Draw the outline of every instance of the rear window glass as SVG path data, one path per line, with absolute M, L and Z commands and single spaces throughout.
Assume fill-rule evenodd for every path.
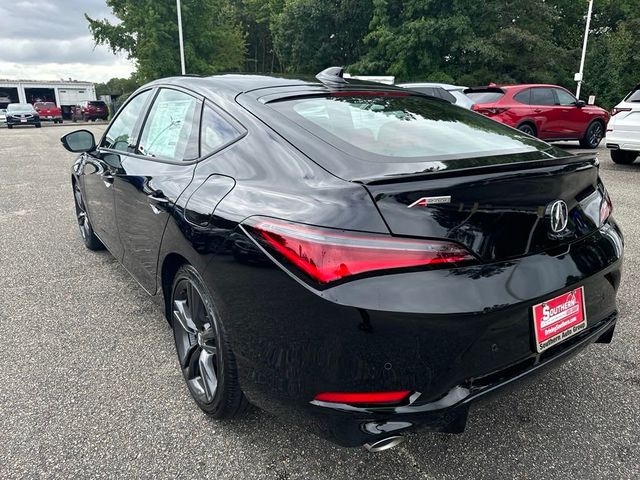
M 54 108 L 56 107 L 55 103 L 51 102 L 38 102 L 33 105 L 40 108 Z
M 441 101 L 415 96 L 341 96 L 309 97 L 273 102 L 269 105 L 296 123 L 327 142 L 346 151 L 355 149 L 367 154 L 365 158 L 386 161 L 390 159 L 425 158 L 464 158 L 525 152 L 545 149 L 546 144 L 484 117 Z
M 465 92 L 468 97 L 472 99 L 476 103 L 481 104 L 490 103 L 494 103 L 501 99 L 504 95 L 504 92 L 490 91 L 468 91 L 470 92 Z
M 95 107 L 106 107 L 106 105 L 104 102 L 100 101 L 89 101 L 88 104 Z
M 625 99 L 625 101 L 630 102 L 640 102 L 640 89 L 638 89 L 634 91 Z

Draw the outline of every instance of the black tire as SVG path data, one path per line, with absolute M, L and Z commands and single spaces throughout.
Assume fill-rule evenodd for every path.
M 13 127 L 13 125 L 9 124 L 7 126 L 8 129 L 12 129 Z
M 580 144 L 582 148 L 586 148 L 593 149 L 597 148 L 600 143 L 605 136 L 604 125 L 601 121 L 595 121 L 590 124 L 585 133 L 584 137 L 580 140 Z
M 621 150 L 617 149 L 615 150 L 610 150 L 611 157 L 614 163 L 618 164 L 629 165 L 635 161 L 639 154 L 638 152 Z
M 534 126 L 529 123 L 523 123 L 517 127 L 517 129 L 531 136 L 536 137 L 536 130 Z
M 35 125 L 36 128 L 41 128 L 42 124 L 41 126 L 41 123 L 38 123 L 36 124 Z
M 105 247 L 95 234 L 90 223 L 88 215 L 86 211 L 81 191 L 77 182 L 73 182 L 74 200 L 76 211 L 76 217 L 84 244 L 90 250 L 94 251 L 103 250 Z
M 174 278 L 171 292 L 170 303 L 171 320 L 179 363 L 190 394 L 200 409 L 213 418 L 222 419 L 237 417 L 247 410 L 248 402 L 239 385 L 235 358 L 223 328 L 220 312 L 215 305 L 214 299 L 195 268 L 187 263 L 179 269 Z

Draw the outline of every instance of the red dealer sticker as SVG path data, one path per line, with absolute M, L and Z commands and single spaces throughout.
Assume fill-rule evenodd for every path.
M 533 317 L 537 351 L 541 352 L 550 347 L 562 341 L 586 328 L 586 319 L 584 303 L 584 291 L 582 286 L 580 288 L 533 306 Z

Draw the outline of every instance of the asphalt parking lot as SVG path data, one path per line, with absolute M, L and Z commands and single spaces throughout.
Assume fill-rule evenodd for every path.
M 620 319 L 612 345 L 594 345 L 565 365 L 517 389 L 472 408 L 466 433 L 459 435 L 414 433 L 398 448 L 374 455 L 361 449 L 341 449 L 255 410 L 241 420 L 220 424 L 205 417 L 190 399 L 177 365 L 171 331 L 156 306 L 107 252 L 93 253 L 83 247 L 75 221 L 69 177 L 73 156 L 62 148 L 57 138 L 78 126 L 67 124 L 53 128 L 0 130 L 0 397 L 0 478 L 135 478 L 396 479 L 508 478 L 529 479 L 635 479 L 640 477 L 640 300 L 636 287 L 640 279 L 640 163 L 624 167 L 613 164 L 606 149 L 599 148 L 602 176 L 614 201 L 614 215 L 624 230 L 626 240 L 625 271 L 619 298 Z M 97 135 L 105 126 L 87 125 Z

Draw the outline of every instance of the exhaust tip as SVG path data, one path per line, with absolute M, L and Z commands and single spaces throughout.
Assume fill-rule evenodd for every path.
M 391 436 L 371 443 L 364 444 L 364 446 L 367 451 L 375 453 L 390 449 L 399 445 L 404 442 L 404 436 Z

